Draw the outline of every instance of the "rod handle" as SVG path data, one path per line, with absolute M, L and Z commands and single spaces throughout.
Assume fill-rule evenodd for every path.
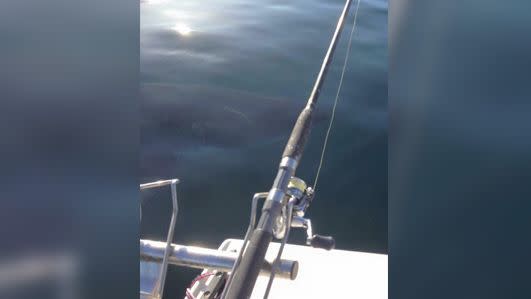
M 311 239 L 309 241 L 309 245 L 310 245 L 315 248 L 319 248 L 327 250 L 331 250 L 335 248 L 335 241 L 333 237 L 331 236 L 313 235 Z
M 263 264 L 267 250 L 272 239 L 272 233 L 257 228 L 253 233 L 243 255 L 240 265 L 238 267 L 236 272 L 230 275 L 234 275 L 228 288 L 224 299 L 245 299 L 250 298 L 256 281 Z
M 289 139 L 284 150 L 282 157 L 288 157 L 293 159 L 298 162 L 301 157 L 308 139 L 311 127 L 313 110 L 313 107 L 305 107 L 299 116 L 296 122 Z

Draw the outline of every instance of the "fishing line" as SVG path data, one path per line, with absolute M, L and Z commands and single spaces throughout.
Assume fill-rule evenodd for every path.
M 344 76 L 348 62 L 349 54 L 351 49 L 352 43 L 353 34 L 355 30 L 356 26 L 357 16 L 359 7 L 361 0 L 358 0 L 356 6 L 352 28 L 350 34 L 348 45 L 341 74 L 340 79 L 333 106 L 332 113 L 327 131 L 325 137 L 320 158 L 320 160 L 315 179 L 313 186 L 313 190 L 316 191 L 316 187 L 319 177 L 327 147 L 328 141 L 335 117 L 335 113 L 337 105 L 339 101 L 339 96 L 342 86 Z

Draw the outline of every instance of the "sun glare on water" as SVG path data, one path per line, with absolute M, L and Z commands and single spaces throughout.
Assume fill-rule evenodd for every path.
M 192 29 L 188 26 L 184 24 L 178 24 L 174 26 L 171 28 L 179 34 L 183 36 L 185 36 L 190 35 L 190 34 L 192 31 Z

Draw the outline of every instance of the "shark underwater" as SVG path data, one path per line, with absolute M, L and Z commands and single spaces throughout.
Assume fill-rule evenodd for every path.
M 244 91 L 206 85 L 183 85 L 162 83 L 143 83 L 140 88 L 143 119 L 141 131 L 141 172 L 143 177 L 156 177 L 176 175 L 184 176 L 183 172 L 193 169 L 193 164 L 214 161 L 229 152 L 233 153 L 246 148 L 265 146 L 277 143 L 280 148 L 286 142 L 298 115 L 304 104 L 304 99 L 299 100 L 265 96 Z M 313 121 L 317 123 L 327 119 L 326 114 L 318 110 Z

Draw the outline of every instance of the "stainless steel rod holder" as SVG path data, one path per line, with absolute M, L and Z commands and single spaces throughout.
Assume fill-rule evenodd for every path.
M 192 246 L 187 246 L 175 244 L 171 244 L 171 248 L 168 260 L 169 264 L 200 269 L 208 268 L 214 270 L 226 272 L 230 272 L 234 263 L 239 253 Z M 145 260 L 162 261 L 167 243 L 157 241 L 145 240 L 140 239 L 140 257 Z M 281 259 L 278 268 L 276 276 L 285 279 L 295 280 L 298 270 L 298 262 L 294 261 Z M 265 260 L 260 275 L 270 276 L 272 262 Z

